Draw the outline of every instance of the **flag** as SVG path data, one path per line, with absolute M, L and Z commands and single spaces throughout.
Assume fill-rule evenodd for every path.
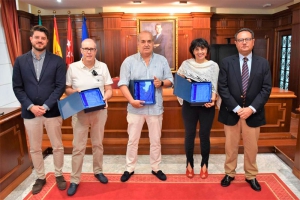
M 59 39 L 58 31 L 56 22 L 56 18 L 54 15 L 54 24 L 53 39 L 53 53 L 61 57 L 62 57 L 62 53 L 60 44 Z
M 85 16 L 83 16 L 82 23 L 82 41 L 87 38 L 89 37 L 88 34 L 88 32 L 86 24 L 86 20 Z
M 67 32 L 67 36 L 66 53 L 66 63 L 68 68 L 69 64 L 73 63 L 74 61 L 73 50 L 73 46 L 72 31 L 71 20 L 69 15 L 68 19 Z
M 42 25 L 41 17 L 42 16 L 38 15 L 38 25 Z

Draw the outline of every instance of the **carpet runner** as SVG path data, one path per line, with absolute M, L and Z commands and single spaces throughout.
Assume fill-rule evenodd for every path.
M 105 199 L 110 200 L 119 199 L 123 200 L 148 199 L 164 199 L 179 200 L 187 199 L 191 200 L 196 199 L 243 199 L 248 200 L 253 199 L 257 200 L 274 199 L 298 199 L 297 197 L 275 173 L 263 173 L 256 176 L 262 188 L 262 192 L 257 192 L 252 190 L 249 184 L 245 182 L 244 175 L 236 175 L 235 180 L 231 182 L 231 185 L 227 187 L 221 187 L 220 182 L 224 175 L 222 174 L 209 174 L 208 179 L 201 179 L 199 175 L 195 175 L 195 177 L 191 179 L 187 178 L 184 174 L 167 174 L 167 181 L 161 181 L 151 174 L 135 174 L 125 183 L 120 182 L 121 174 L 105 174 L 109 180 L 109 184 L 102 184 L 96 179 L 92 173 L 82 173 L 81 180 L 75 195 L 71 197 L 67 196 L 67 190 L 61 191 L 56 187 L 55 177 L 53 173 L 48 173 L 46 176 L 47 182 L 42 191 L 36 195 L 32 195 L 31 192 L 25 197 L 25 200 L 29 200 L 42 199 L 46 200 L 71 199 L 76 200 L 83 199 L 87 200 L 98 199 Z M 70 174 L 65 173 L 64 176 L 69 186 Z

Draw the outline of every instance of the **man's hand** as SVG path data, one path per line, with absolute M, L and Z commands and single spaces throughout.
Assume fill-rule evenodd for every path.
M 135 100 L 134 100 L 129 103 L 135 108 L 139 108 L 144 106 L 145 101 Z
M 108 107 L 108 103 L 105 96 L 104 95 L 103 100 L 105 103 L 105 107 L 103 108 L 107 109 Z
M 253 114 L 253 110 L 251 108 L 247 107 L 243 108 L 242 108 L 237 111 L 237 113 L 240 117 L 242 119 L 246 119 L 251 115 Z
M 39 106 L 35 105 L 31 107 L 30 111 L 37 117 L 44 115 L 46 112 L 45 108 L 43 106 Z
M 158 78 L 154 76 L 154 86 L 157 88 L 161 87 L 162 81 L 158 79 Z

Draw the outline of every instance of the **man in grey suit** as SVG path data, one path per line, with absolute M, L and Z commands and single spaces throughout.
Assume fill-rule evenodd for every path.
M 226 137 L 225 146 L 226 159 L 224 167 L 226 176 L 221 180 L 221 186 L 226 187 L 233 181 L 236 174 L 237 160 L 240 137 L 241 135 L 243 139 L 244 149 L 244 161 L 245 179 L 250 185 L 253 190 L 260 191 L 261 187 L 256 178 L 258 171 L 256 160 L 258 149 L 257 141 L 259 140 L 260 127 L 266 123 L 264 106 L 268 99 L 272 88 L 270 68 L 267 60 L 252 53 L 255 41 L 253 31 L 247 28 L 241 28 L 235 35 L 235 43 L 238 50 L 239 54 L 225 58 L 221 61 L 218 83 L 218 91 L 222 101 L 220 108 L 218 120 L 223 123 Z
M 60 98 L 65 90 L 66 76 L 66 65 L 62 58 L 47 51 L 46 48 L 49 36 L 49 32 L 44 26 L 34 26 L 31 30 L 30 35 L 30 39 L 32 46 L 32 50 L 18 57 L 15 62 L 13 69 L 13 75 L 12 80 L 14 93 L 21 104 L 22 112 L 22 118 L 24 118 L 24 122 L 29 141 L 31 158 L 38 178 L 32 188 L 32 194 L 38 194 L 46 183 L 44 164 L 42 152 L 42 143 L 44 125 L 45 127 L 53 149 L 53 156 L 55 169 L 55 173 L 57 185 L 60 190 L 66 189 L 66 182 L 62 173 L 64 154 L 64 148 L 62 142 L 62 135 L 61 131 L 62 119 L 58 107 L 57 102 Z
M 155 25 L 156 35 L 154 37 L 154 47 L 153 52 L 161 55 L 165 57 L 165 53 L 166 39 L 164 35 L 162 33 L 162 26 L 161 24 L 157 24 Z

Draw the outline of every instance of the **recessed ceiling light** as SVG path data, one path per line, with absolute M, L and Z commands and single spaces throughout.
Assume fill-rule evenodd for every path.
M 179 1 L 180 4 L 187 4 L 187 1 Z
M 61 2 L 61 0 L 57 0 L 57 2 Z
M 271 7 L 271 4 L 269 3 L 264 4 L 262 7 L 264 7 L 262 8 Z
M 134 4 L 141 4 L 141 1 L 133 1 Z

